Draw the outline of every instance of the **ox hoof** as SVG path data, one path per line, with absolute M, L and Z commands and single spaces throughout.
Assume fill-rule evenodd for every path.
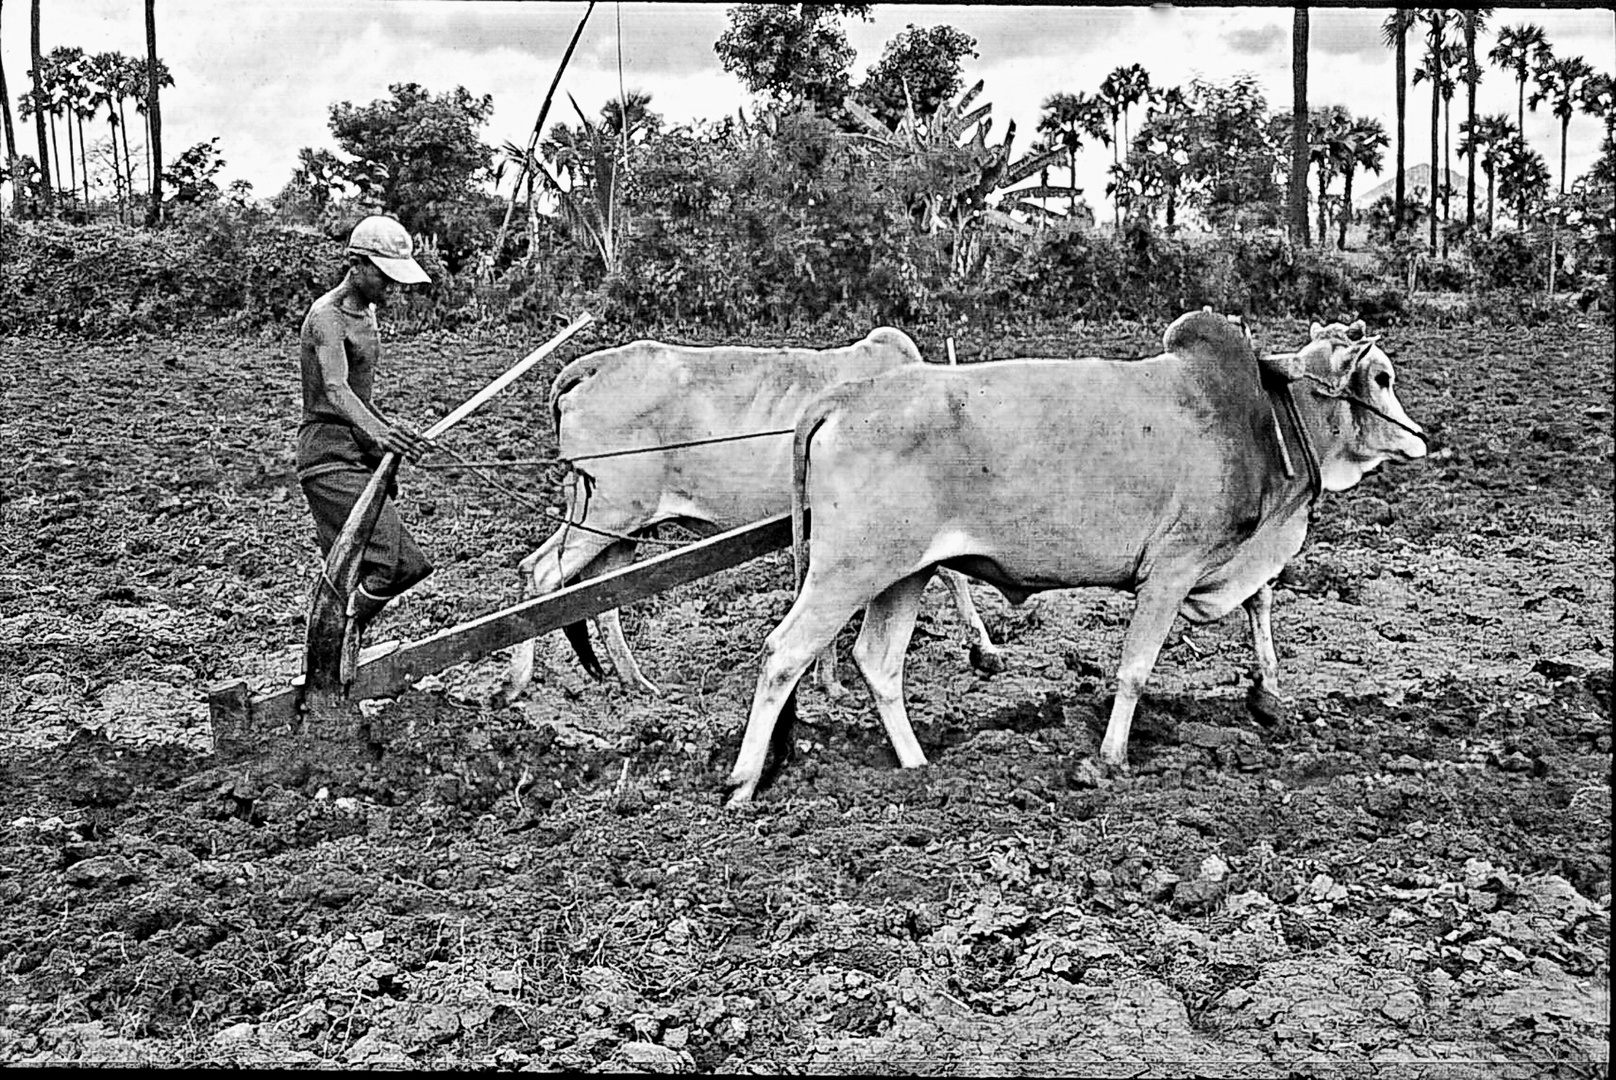
M 725 809 L 733 810 L 750 805 L 757 785 L 757 780 L 737 783 L 732 780 L 728 785 L 730 791 L 725 803 Z
M 1100 779 L 1111 779 L 1129 776 L 1130 770 L 1125 754 L 1113 760 L 1102 754 L 1096 766 Z
M 1269 728 L 1288 726 L 1290 718 L 1289 711 L 1281 699 L 1260 683 L 1254 683 L 1249 689 L 1246 699 L 1247 709 L 1254 719 L 1263 726 Z
M 969 656 L 972 667 L 979 672 L 986 675 L 996 675 L 1004 672 L 1006 665 L 1002 652 L 995 648 L 985 649 L 979 644 L 971 644 Z

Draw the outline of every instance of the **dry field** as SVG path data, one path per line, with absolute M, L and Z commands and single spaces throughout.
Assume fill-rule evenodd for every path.
M 500 657 L 456 668 L 373 710 L 381 758 L 315 772 L 213 757 L 203 691 L 238 674 L 266 690 L 294 673 L 315 549 L 289 455 L 297 411 L 294 342 L 191 338 L 108 344 L 28 337 L 0 344 L 0 442 L 7 446 L 0 524 L 0 1064 L 114 1062 L 802 1071 L 1482 1077 L 1605 1074 L 1608 1051 L 1613 480 L 1611 326 L 1601 323 L 1521 330 L 1396 328 L 1386 336 L 1406 407 L 1433 435 L 1431 459 L 1386 467 L 1352 492 L 1324 498 L 1309 542 L 1277 590 L 1275 629 L 1296 720 L 1284 731 L 1257 729 L 1241 705 L 1249 650 L 1241 617 L 1173 635 L 1134 731 L 1131 776 L 1105 780 L 1091 767 L 1130 599 L 1092 589 L 1047 594 L 1018 609 L 977 590 L 1010 669 L 989 679 L 968 670 L 952 612 L 933 591 L 910 653 L 909 703 L 931 767 L 899 772 L 851 666 L 846 704 L 805 689 L 799 759 L 752 809 L 719 809 L 764 636 L 791 603 L 786 561 L 771 557 L 631 607 L 624 623 L 661 700 L 590 682 L 562 652 L 541 646 L 542 682 L 516 707 L 491 706 Z M 514 564 L 550 531 L 544 519 L 461 471 L 408 471 L 404 508 L 441 570 L 377 627 L 386 637 L 417 638 L 519 598 Z M 525 349 L 434 337 L 390 340 L 386 406 L 425 421 L 467 396 Z M 538 457 L 554 451 L 542 400 L 549 371 L 594 342 L 578 343 L 451 437 L 471 457 Z M 1148 352 L 1160 329 L 1120 326 L 992 345 L 999 353 Z M 558 504 L 554 468 L 504 474 L 527 498 Z M 1292 323 L 1257 326 L 1260 345 L 1296 348 L 1306 331 Z

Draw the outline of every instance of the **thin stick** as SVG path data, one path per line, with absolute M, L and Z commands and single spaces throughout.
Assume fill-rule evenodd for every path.
M 475 394 L 423 433 L 427 439 L 438 437 L 500 392 L 581 329 L 593 322 L 593 317 L 586 312 L 568 326 Z

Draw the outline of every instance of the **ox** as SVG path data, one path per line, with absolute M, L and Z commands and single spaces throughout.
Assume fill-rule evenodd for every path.
M 548 402 L 557 428 L 560 457 L 573 465 L 566 517 L 581 528 L 561 527 L 518 566 L 531 597 L 551 592 L 576 577 L 595 576 L 631 562 L 636 546 L 631 537 L 669 520 L 716 530 L 747 524 L 789 509 L 792 451 L 789 433 L 802 409 L 822 391 L 845 380 L 863 378 L 923 361 L 913 341 L 899 330 L 881 326 L 853 345 L 832 349 L 677 346 L 646 340 L 581 356 L 564 367 L 553 381 Z M 988 635 L 960 575 L 943 575 L 971 641 L 971 663 L 988 673 L 1003 669 L 1001 654 Z M 625 641 L 615 609 L 596 618 L 614 668 L 624 684 L 655 694 L 658 689 L 643 675 Z M 531 683 L 535 646 L 531 639 L 514 649 L 504 693 L 515 698 Z M 603 673 L 581 624 L 566 632 L 585 667 L 598 676 Z M 833 653 L 827 649 L 818 671 L 828 690 L 838 694 Z M 621 451 L 671 446 L 641 454 Z M 785 434 L 749 437 L 783 429 Z
M 1314 340 L 1298 354 L 1264 361 L 1295 381 L 1295 395 L 1270 398 L 1247 334 L 1221 316 L 1200 311 L 1177 319 L 1164 336 L 1165 354 L 1143 361 L 1016 359 L 955 368 L 906 368 L 832 389 L 802 413 L 794 443 L 793 527 L 801 588 L 795 604 L 765 642 L 763 663 L 731 784 L 731 806 L 751 800 L 772 745 L 776 769 L 789 754 L 795 687 L 809 660 L 860 607 L 866 612 L 854 652 L 902 768 L 926 764 L 904 708 L 901 671 L 921 589 L 939 566 L 994 584 L 1013 603 L 1045 589 L 1105 585 L 1134 592 L 1137 604 L 1123 643 L 1114 703 L 1099 755 L 1106 767 L 1125 768 L 1129 729 L 1139 697 L 1176 615 L 1203 622 L 1245 605 L 1257 649 L 1261 680 L 1271 692 L 1279 671 L 1268 627 L 1272 580 L 1303 544 L 1310 506 L 1321 490 L 1347 490 L 1384 460 L 1422 458 L 1425 440 L 1395 397 L 1393 365 L 1369 337 L 1354 342 L 1314 324 Z

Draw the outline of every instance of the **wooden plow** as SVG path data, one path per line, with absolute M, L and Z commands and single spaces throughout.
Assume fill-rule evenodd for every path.
M 362 699 L 396 696 L 424 676 L 569 624 L 741 564 L 791 544 L 790 513 L 782 514 L 740 527 L 492 613 L 378 655 L 360 657 L 352 680 L 343 687 L 342 699 L 350 704 Z M 312 681 L 307 674 L 285 689 L 254 695 L 244 679 L 222 682 L 209 689 L 209 703 L 216 743 L 246 741 L 249 736 L 296 727 L 303 711 L 305 689 Z M 332 678 L 338 659 L 328 652 L 308 660 L 325 666 L 324 675 Z

